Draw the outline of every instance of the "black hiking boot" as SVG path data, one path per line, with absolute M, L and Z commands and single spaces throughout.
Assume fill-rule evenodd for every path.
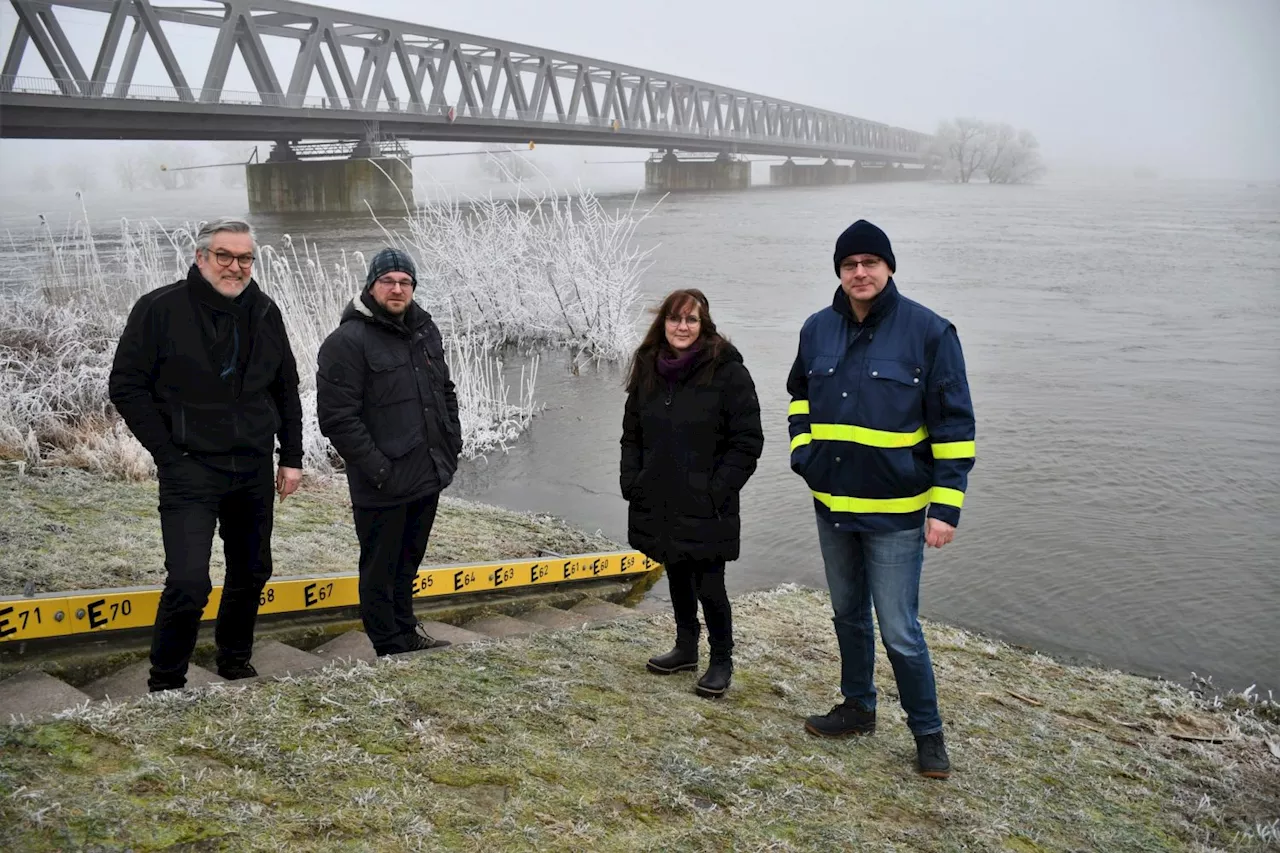
M 950 774 L 950 764 L 942 732 L 916 737 L 918 769 L 920 774 L 928 778 L 946 780 Z
M 698 640 L 696 636 L 692 640 L 682 637 L 678 637 L 672 650 L 662 655 L 651 657 L 646 664 L 647 669 L 652 673 L 664 675 L 685 671 L 695 670 L 698 665 L 699 654 L 698 649 Z
M 217 672 L 218 676 L 228 681 L 257 677 L 258 673 L 251 663 L 246 662 L 232 662 L 217 665 Z
M 876 715 L 874 710 L 868 711 L 864 709 L 853 700 L 846 699 L 842 704 L 835 706 L 827 715 L 814 715 L 807 718 L 804 729 L 815 736 L 830 737 L 860 736 L 875 734 Z
M 709 667 L 695 685 L 695 694 L 707 698 L 720 698 L 725 694 L 730 685 L 733 668 L 731 658 L 726 655 L 713 655 Z

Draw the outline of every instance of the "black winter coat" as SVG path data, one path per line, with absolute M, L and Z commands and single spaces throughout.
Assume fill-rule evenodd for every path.
M 345 461 L 352 505 L 371 508 L 403 504 L 440 491 L 452 483 L 462 446 L 457 396 L 445 359 L 441 335 L 429 313 L 411 301 L 401 324 L 384 313 L 367 293 L 356 297 L 344 312 L 338 328 L 326 338 L 319 351 L 317 374 L 317 410 L 320 429 Z
M 731 561 L 738 558 L 740 549 L 739 493 L 754 472 L 763 447 L 760 409 L 754 384 L 739 352 L 729 344 L 715 363 L 704 362 L 696 366 L 686 380 L 672 386 L 661 380 L 655 390 L 631 392 L 626 401 L 621 442 L 620 492 L 629 502 L 628 542 L 637 550 L 666 565 L 687 560 Z
M 251 281 L 238 299 L 230 300 L 218 293 L 193 264 L 187 278 L 144 294 L 132 309 L 117 347 L 109 380 L 109 397 L 130 429 L 161 466 L 190 454 L 215 467 L 244 472 L 268 462 L 279 438 L 279 465 L 301 469 L 303 456 L 302 412 L 296 364 L 278 306 Z

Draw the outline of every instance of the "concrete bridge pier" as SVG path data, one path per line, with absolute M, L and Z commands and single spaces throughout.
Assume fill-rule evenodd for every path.
M 856 165 L 839 165 L 829 158 L 820 164 L 797 164 L 789 157 L 784 163 L 770 166 L 770 184 L 777 186 L 823 186 L 855 183 L 856 178 Z
M 654 155 L 645 163 L 645 184 L 647 190 L 663 191 L 696 190 L 723 190 L 746 189 L 751 186 L 751 166 L 750 161 L 722 152 L 713 159 L 702 157 L 680 158 L 669 148 L 663 156 Z
M 856 183 L 875 182 L 891 182 L 925 180 L 930 178 L 935 174 L 933 170 L 927 167 L 905 165 L 900 163 L 891 163 L 883 162 L 877 163 L 855 162 Z
M 367 213 L 366 201 L 376 212 L 398 212 L 413 204 L 413 179 L 411 162 L 400 148 L 388 153 L 386 144 L 376 141 L 320 143 L 300 143 L 284 140 L 275 143 L 265 162 L 246 164 L 246 182 L 250 212 L 274 214 Z

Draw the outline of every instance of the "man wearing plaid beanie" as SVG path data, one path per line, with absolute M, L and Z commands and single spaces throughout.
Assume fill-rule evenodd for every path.
M 338 327 L 320 347 L 317 372 L 317 406 L 320 429 L 344 460 L 360 547 L 360 608 L 365 630 L 378 655 L 422 650 L 449 644 L 428 636 L 417 623 L 412 606 L 413 586 L 435 518 L 440 492 L 452 482 L 462 445 L 457 398 L 445 359 L 441 334 L 430 314 L 413 300 L 417 282 L 415 263 L 406 252 L 388 246 L 371 260 L 364 289 L 345 310 Z

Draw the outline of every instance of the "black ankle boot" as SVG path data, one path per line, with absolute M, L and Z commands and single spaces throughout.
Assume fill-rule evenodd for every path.
M 696 670 L 698 663 L 698 638 L 696 635 L 691 638 L 679 635 L 672 650 L 662 655 L 651 657 L 647 663 L 647 669 L 652 673 L 665 675 L 683 671 Z
M 730 655 L 722 653 L 718 654 L 713 653 L 708 669 L 698 681 L 695 687 L 697 695 L 708 698 L 719 698 L 725 694 L 730 685 L 733 667 Z

